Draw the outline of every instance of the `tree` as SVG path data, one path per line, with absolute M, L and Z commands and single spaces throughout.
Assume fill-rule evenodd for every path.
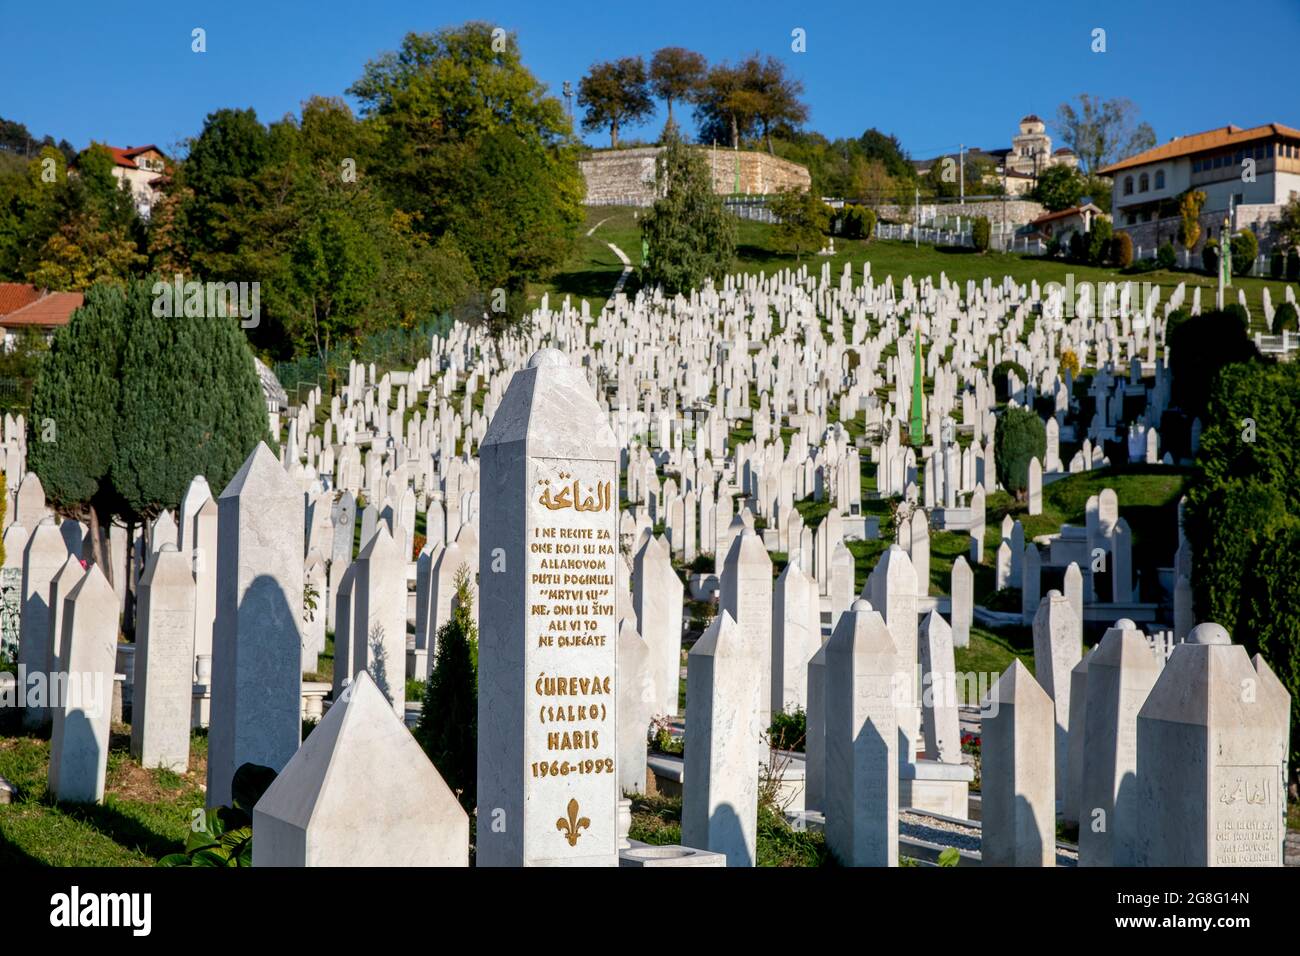
M 790 129 L 806 122 L 810 110 L 800 99 L 804 92 L 803 83 L 786 75 L 784 63 L 770 55 L 760 60 L 757 53 L 741 65 L 746 77 L 745 85 L 753 94 L 755 117 L 769 153 L 773 155 L 772 132 L 774 128 Z
M 721 279 L 732 267 L 737 230 L 736 221 L 713 190 L 710 173 L 702 156 L 685 145 L 675 132 L 669 131 L 667 142 L 656 161 L 656 189 L 659 197 L 650 211 L 641 219 L 641 233 L 647 248 L 647 258 L 642 270 L 643 285 L 661 285 L 666 293 L 673 295 L 701 288 L 707 278 Z
M 899 179 L 909 180 L 914 178 L 914 171 L 905 152 L 896 136 L 884 133 L 874 128 L 869 128 L 859 137 L 858 142 L 863 158 L 869 160 L 877 160 L 881 162 L 890 176 Z
M 1300 245 L 1300 194 L 1292 191 L 1282 209 L 1279 220 L 1276 226 L 1279 243 L 1284 249 L 1292 249 Z
M 1062 163 L 1048 167 L 1039 174 L 1035 186 L 1029 196 L 1052 212 L 1077 207 L 1086 187 L 1086 179 L 1075 169 Z
M 110 476 L 128 519 L 151 519 L 165 509 L 176 510 L 193 476 L 203 474 L 215 489 L 227 484 L 260 440 L 270 440 L 265 402 L 249 346 L 236 318 L 156 316 L 152 308 L 151 283 L 137 282 L 128 293 L 127 327 L 118 370 L 114 458 Z
M 1110 221 L 1097 216 L 1093 221 L 1091 230 L 1088 234 L 1089 242 L 1088 256 L 1089 264 L 1096 266 L 1100 266 L 1104 264 L 1111 250 L 1113 233 L 1113 227 Z
M 1297 644 L 1295 574 L 1300 545 L 1300 518 L 1295 507 L 1300 498 L 1300 453 L 1290 439 L 1300 427 L 1300 365 L 1255 360 L 1226 366 L 1210 389 L 1194 477 L 1188 489 L 1184 525 L 1193 553 L 1193 590 L 1197 619 L 1222 624 L 1249 652 L 1260 651 L 1292 694 L 1292 747 L 1299 740 L 1300 648 Z
M 1297 333 L 1300 329 L 1296 307 L 1289 302 L 1284 302 L 1278 305 L 1274 313 L 1272 330 L 1274 334 L 1281 334 L 1285 332 Z
M 581 179 L 571 125 L 559 100 L 546 94 L 546 89 L 523 64 L 514 34 L 507 35 L 503 44 L 491 24 L 475 23 L 430 34 L 407 34 L 398 53 L 387 53 L 367 64 L 362 77 L 348 91 L 361 101 L 364 123 L 373 126 L 381 192 L 400 210 L 413 216 L 413 228 L 436 243 L 466 220 L 465 212 L 454 207 L 471 191 L 480 211 L 489 211 L 495 222 L 508 217 L 521 201 L 510 194 L 517 189 L 528 195 L 527 204 L 540 194 L 566 197 L 554 214 L 561 223 L 581 215 Z M 519 143 L 504 160 L 530 179 L 507 184 L 497 181 L 491 194 L 480 190 L 485 177 L 494 167 L 484 150 L 509 142 L 507 132 Z M 537 263 L 537 243 L 527 240 L 533 250 L 508 248 L 503 255 Z M 496 242 L 507 246 L 520 241 L 520 231 L 514 229 Z M 483 256 L 465 250 L 477 273 L 487 264 Z M 564 257 L 552 255 L 541 266 L 554 269 Z M 472 188 L 463 181 L 467 170 L 474 170 Z
M 707 61 L 702 54 L 680 47 L 664 47 L 653 53 L 649 69 L 650 88 L 654 95 L 664 100 L 667 108 L 667 118 L 665 129 L 674 124 L 673 109 L 674 102 L 690 102 L 707 74 Z
M 739 148 L 741 137 L 751 133 L 757 118 L 759 107 L 743 67 L 732 66 L 724 62 L 711 67 L 697 93 L 695 114 L 699 126 L 699 142 L 721 141 L 733 148 Z
M 451 617 L 438 631 L 436 656 L 425 689 L 421 714 L 413 735 L 466 811 L 472 813 L 476 804 L 477 737 L 477 668 L 478 646 L 469 565 L 462 565 L 455 574 L 455 593 Z
M 215 488 L 224 487 L 259 440 L 269 439 L 265 404 L 249 347 L 235 319 L 211 317 L 154 317 L 152 282 L 135 280 L 123 288 L 101 283 L 88 289 L 85 303 L 57 333 L 33 387 L 29 466 L 40 476 L 50 501 L 63 513 L 89 520 L 94 559 L 112 576 L 102 543 L 112 516 L 124 517 L 130 524 L 177 507 L 192 477 L 202 473 Z
M 579 82 L 578 104 L 586 110 L 581 125 L 585 131 L 592 132 L 609 128 L 612 148 L 617 148 L 620 127 L 640 123 L 653 109 L 644 62 L 639 56 L 595 64 Z
M 1180 221 L 1178 235 L 1179 242 L 1186 250 L 1191 250 L 1199 240 L 1201 233 L 1199 218 L 1201 210 L 1206 200 L 1206 194 L 1202 191 L 1189 189 L 1179 198 L 1179 207 Z
M 1232 258 L 1232 275 L 1245 276 L 1251 273 L 1258 255 L 1258 241 L 1252 231 L 1245 229 L 1232 236 L 1230 240 L 1230 251 Z
M 1046 451 L 1046 431 L 1042 420 L 1031 410 L 1015 407 L 1009 407 L 998 417 L 995 428 L 995 459 L 998 481 L 1009 492 L 1013 493 L 1018 500 L 1024 500 L 1027 490 L 1030 459 L 1036 457 L 1042 462 Z
M 1204 423 L 1206 404 L 1215 377 L 1225 366 L 1253 359 L 1258 354 L 1243 324 L 1225 312 L 1210 311 L 1184 320 L 1167 332 L 1172 402 L 1191 417 L 1201 417 Z
M 1096 174 L 1101 168 L 1155 146 L 1155 134 L 1149 124 L 1137 121 L 1138 108 L 1127 98 L 1102 99 L 1085 93 L 1078 96 L 1078 105 L 1064 103 L 1058 108 L 1055 124 L 1064 143 L 1076 153 L 1083 169 L 1089 174 Z
M 791 188 L 777 193 L 770 204 L 771 211 L 779 219 L 774 235 L 777 245 L 781 248 L 793 253 L 800 261 L 803 254 L 820 248 L 823 235 L 828 227 L 827 207 L 817 196 Z
M 103 282 L 88 289 L 83 304 L 54 335 L 50 352 L 43 362 L 33 387 L 28 448 L 28 468 L 39 475 L 49 503 L 62 513 L 88 517 L 93 560 L 111 576 L 111 567 L 101 545 L 111 517 L 124 509 L 109 476 L 113 461 L 119 390 L 119 370 L 128 320 L 126 290 Z M 133 315 L 142 303 L 136 301 Z
M 987 217 L 979 216 L 972 221 L 972 242 L 977 252 L 986 253 L 990 245 L 991 233 L 991 225 Z

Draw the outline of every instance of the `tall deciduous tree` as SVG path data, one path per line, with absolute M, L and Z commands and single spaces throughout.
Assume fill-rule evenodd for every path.
M 693 99 L 707 73 L 707 61 L 702 54 L 680 47 L 666 47 L 658 50 L 652 56 L 649 72 L 650 87 L 654 95 L 664 100 L 667 108 L 666 128 L 674 124 L 673 109 L 674 102 L 687 102 Z
M 1156 146 L 1153 128 L 1145 122 L 1138 122 L 1138 107 L 1126 98 L 1103 99 L 1085 93 L 1078 96 L 1078 104 L 1064 103 L 1058 108 L 1055 124 L 1063 142 L 1075 151 L 1082 167 L 1088 174 L 1095 174 L 1100 168 Z
M 755 112 L 755 118 L 769 153 L 773 154 L 772 133 L 774 129 L 790 130 L 800 126 L 809 117 L 809 108 L 801 100 L 804 90 L 802 82 L 787 75 L 784 63 L 773 56 L 762 58 L 755 54 L 742 65 L 746 78 L 746 85 L 751 94 Z
M 644 61 L 638 56 L 594 64 L 586 75 L 579 81 L 578 104 L 586 110 L 581 124 L 584 130 L 591 132 L 609 129 L 612 148 L 617 148 L 619 131 L 623 127 L 640 123 L 654 109 Z
M 742 136 L 748 136 L 752 130 L 757 116 L 757 105 L 753 90 L 747 87 L 745 69 L 723 62 L 710 68 L 697 94 L 695 113 L 698 126 L 700 142 L 721 142 L 738 149 Z
M 1039 173 L 1036 184 L 1030 195 L 1049 211 L 1054 212 L 1077 206 L 1086 189 L 1086 182 L 1083 176 L 1071 167 L 1063 164 L 1056 164 Z
M 666 144 L 656 160 L 656 187 L 659 197 L 650 211 L 642 218 L 641 227 L 647 250 L 647 259 L 642 271 L 643 285 L 660 285 L 668 294 L 687 293 L 702 286 L 707 278 L 720 279 L 732 267 L 737 230 L 735 220 L 714 192 L 708 167 L 699 152 L 691 150 L 673 130 L 668 131 Z

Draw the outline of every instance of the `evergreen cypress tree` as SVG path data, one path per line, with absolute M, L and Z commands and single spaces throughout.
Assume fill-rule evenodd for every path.
M 688 148 L 674 130 L 666 130 L 665 145 L 656 162 L 656 186 L 660 197 L 642 218 L 641 233 L 646 246 L 646 260 L 642 268 L 642 282 L 646 285 L 660 285 L 670 296 L 702 287 L 707 278 L 721 279 L 732 267 L 737 233 L 736 221 L 713 191 L 710 174 L 703 158 Z
M 113 462 L 114 432 L 117 423 L 120 356 L 127 331 L 128 294 L 116 285 L 97 284 L 88 289 L 83 306 L 72 315 L 68 324 L 57 331 L 33 387 L 28 446 L 28 467 L 40 476 L 48 501 L 61 511 L 87 514 L 96 561 L 107 569 L 108 564 L 99 553 L 99 532 L 120 509 L 120 499 L 108 476 Z
M 119 411 L 114 437 L 112 480 L 132 515 L 150 516 L 177 507 L 194 475 L 203 474 L 215 490 L 224 487 L 259 440 L 269 440 L 266 410 L 252 355 L 237 319 L 224 317 L 154 317 L 147 300 L 133 309 L 121 364 Z
M 414 732 L 416 739 L 467 812 L 472 813 L 476 804 L 477 728 L 477 635 L 468 565 L 462 565 L 456 572 L 454 606 L 451 617 L 438 631 L 436 657 L 425 691 L 421 715 Z

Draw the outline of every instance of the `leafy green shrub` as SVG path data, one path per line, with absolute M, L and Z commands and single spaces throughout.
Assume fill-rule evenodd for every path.
M 1258 354 L 1247 335 L 1245 326 L 1238 316 L 1225 312 L 1212 311 L 1182 320 L 1166 337 L 1169 348 L 1173 404 L 1194 417 L 1201 417 L 1204 425 L 1204 412 L 1214 377 L 1227 365 L 1247 361 Z
M 1110 254 L 1113 235 L 1113 229 L 1111 221 L 1098 217 L 1093 223 L 1089 234 L 1089 247 L 1088 260 L 1091 265 L 1102 266 L 1108 259 Z
M 840 213 L 841 223 L 841 233 L 845 238 L 854 239 L 869 239 L 874 231 L 876 219 L 875 214 L 872 210 L 864 206 L 856 205 L 846 205 Z
M 159 865 L 169 867 L 252 867 L 252 818 L 253 808 L 276 778 L 278 772 L 268 767 L 245 762 L 237 769 L 232 780 L 232 806 L 196 811 L 183 852 L 165 856 L 159 860 Z
M 975 217 L 972 222 L 972 241 L 975 249 L 981 253 L 986 252 L 989 248 L 991 240 L 991 225 L 987 217 Z
M 1125 232 L 1119 232 L 1112 238 L 1110 257 L 1115 266 L 1122 269 L 1132 266 L 1134 252 L 1131 236 Z
M 1211 387 L 1197 459 L 1197 474 L 1188 491 L 1184 526 L 1193 551 L 1193 586 L 1196 620 L 1220 623 L 1250 652 L 1259 651 L 1292 695 L 1292 748 L 1300 744 L 1300 590 L 1294 585 L 1300 573 L 1300 447 L 1292 438 L 1300 429 L 1300 364 L 1250 361 L 1224 367 Z M 1253 440 L 1245 440 L 1242 422 L 1254 422 Z
M 456 571 L 454 605 L 450 619 L 438 630 L 435 662 L 426 685 L 421 715 L 414 731 L 416 739 L 467 812 L 472 813 L 476 803 L 477 736 L 477 635 L 468 565 L 463 565 Z
M 1249 315 L 1245 307 L 1238 302 L 1234 302 L 1226 305 L 1223 311 L 1225 315 L 1229 316 L 1236 320 L 1243 331 L 1248 333 L 1250 325 Z
M 1285 331 L 1290 332 L 1300 331 L 1296 307 L 1289 302 L 1283 302 L 1274 310 L 1273 325 L 1273 334 L 1280 334 Z
M 773 714 L 768 732 L 769 739 L 772 746 L 780 750 L 804 752 L 806 739 L 807 727 L 806 712 L 797 706 L 792 713 L 780 712 Z
M 1269 260 L 1269 273 L 1271 278 L 1276 280 L 1283 278 L 1285 270 L 1285 255 L 1280 246 L 1275 246 L 1270 255 Z
M 1219 267 L 1219 246 L 1217 240 L 1209 239 L 1204 244 L 1202 250 L 1202 263 L 1205 272 L 1211 275 L 1217 275 Z
M 1167 241 L 1158 246 L 1156 260 L 1159 268 L 1168 270 L 1174 268 L 1177 260 L 1175 248 L 1171 242 Z
M 1287 281 L 1300 281 L 1300 248 L 1291 248 L 1287 254 L 1286 261 L 1286 277 Z
M 1070 234 L 1068 258 L 1073 261 L 1082 263 L 1087 260 L 1089 248 L 1088 238 L 1086 233 L 1076 231 Z
M 1028 473 L 1030 460 L 1036 456 L 1042 462 L 1046 449 L 1046 431 L 1043 421 L 1034 413 L 1025 409 L 1009 407 L 998 418 L 995 430 L 995 456 L 998 481 L 1009 492 L 1022 500 L 1027 489 Z
M 1009 373 L 1013 371 L 1022 386 L 1028 382 L 1028 372 L 1019 364 L 1010 360 L 1004 360 L 994 367 L 992 377 L 996 400 L 1000 402 L 1006 402 L 1010 399 Z
M 1244 230 L 1231 237 L 1230 245 L 1233 274 L 1245 276 L 1250 274 L 1258 254 L 1258 242 L 1253 232 L 1249 230 Z

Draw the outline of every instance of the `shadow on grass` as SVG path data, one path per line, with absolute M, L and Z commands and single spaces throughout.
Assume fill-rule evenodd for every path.
M 573 271 L 557 273 L 551 278 L 551 283 L 561 298 L 565 295 L 576 297 L 599 298 L 610 297 L 620 274 L 620 269 L 597 271 Z M 634 270 L 623 290 L 630 295 L 634 294 L 636 281 Z M 559 303 L 552 303 L 553 307 Z
M 156 860 L 169 854 L 183 851 L 184 843 L 154 830 L 141 822 L 123 813 L 113 804 L 100 804 L 61 803 L 52 805 L 70 819 L 84 823 L 115 843 L 127 849 L 139 851 Z

